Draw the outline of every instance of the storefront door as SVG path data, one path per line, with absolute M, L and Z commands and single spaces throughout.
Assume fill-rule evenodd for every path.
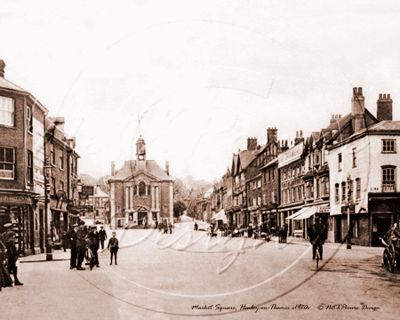
M 384 236 L 391 227 L 392 223 L 392 215 L 388 214 L 381 214 L 377 215 L 373 215 L 372 232 L 371 246 L 384 246 L 379 238 Z

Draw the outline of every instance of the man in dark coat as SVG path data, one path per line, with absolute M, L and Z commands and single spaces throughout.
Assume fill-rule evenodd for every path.
M 77 266 L 77 234 L 76 230 L 78 227 L 78 225 L 75 225 L 70 227 L 69 231 L 66 236 L 69 243 L 71 256 L 70 257 L 70 269 L 76 268 Z
M 313 246 L 313 260 L 315 260 L 317 247 L 319 250 L 320 256 L 320 260 L 324 259 L 323 258 L 323 245 L 327 237 L 327 233 L 326 226 L 322 224 L 322 220 L 321 218 L 317 218 L 317 222 L 313 225 L 309 231 L 309 236 L 310 242 Z
M 106 232 L 103 228 L 103 225 L 102 227 L 101 225 L 100 230 L 98 234 L 99 240 L 101 244 L 101 248 L 103 251 L 104 247 L 104 242 L 107 238 L 107 236 Z
M 17 276 L 17 269 L 16 263 L 18 259 L 18 253 L 15 244 L 15 232 L 11 231 L 9 232 L 8 233 L 8 240 L 6 246 L 7 250 L 7 254 L 8 260 L 7 265 L 8 273 L 13 274 L 14 280 L 14 284 L 17 285 L 24 285 L 19 280 Z
M 88 235 L 89 243 L 89 249 L 91 250 L 92 258 L 91 256 L 90 266 L 90 270 L 92 270 L 93 266 L 95 266 L 99 267 L 98 255 L 99 243 L 99 238 L 96 226 L 92 226 L 91 230 Z
M 86 233 L 85 226 L 83 225 L 81 225 L 77 231 L 77 254 L 78 258 L 77 265 L 77 270 L 85 270 L 85 268 L 82 268 L 82 263 L 84 259 L 86 247 L 86 241 L 85 236 L 86 238 Z

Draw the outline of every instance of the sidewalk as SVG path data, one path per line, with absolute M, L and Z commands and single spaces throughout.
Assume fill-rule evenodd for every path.
M 20 263 L 39 262 L 46 262 L 46 253 L 41 253 L 41 254 L 25 256 L 26 257 L 20 257 L 19 259 Z M 70 258 L 70 251 L 68 248 L 65 252 L 62 250 L 52 250 L 52 261 L 60 261 L 69 260 Z

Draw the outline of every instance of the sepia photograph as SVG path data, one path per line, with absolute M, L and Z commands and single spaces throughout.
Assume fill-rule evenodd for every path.
M 0 7 L 0 320 L 38 319 L 89 320 L 172 319 L 398 319 L 400 304 L 400 155 L 400 39 L 400 2 L 392 0 L 305 1 L 285 0 L 59 0 L 2 0 Z

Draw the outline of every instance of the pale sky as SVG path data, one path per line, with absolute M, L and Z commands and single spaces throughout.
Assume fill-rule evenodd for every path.
M 400 100 L 400 1 L 365 1 L 205 0 L 53 1 L 2 1 L 0 8 L 0 58 L 6 62 L 5 77 L 34 95 L 50 112 L 49 116 L 63 116 L 66 120 L 66 133 L 76 137 L 79 159 L 79 173 L 89 174 L 97 178 L 110 173 L 110 162 L 115 161 L 118 170 L 125 160 L 135 159 L 136 143 L 139 136 L 138 119 L 141 118 L 140 133 L 146 142 L 148 159 L 156 160 L 161 167 L 169 160 L 171 174 L 180 178 L 190 175 L 211 181 L 222 177 L 238 149 L 246 149 L 247 137 L 257 137 L 260 144 L 265 144 L 267 127 L 278 127 L 278 139 L 294 139 L 297 130 L 302 130 L 305 136 L 328 125 L 332 114 L 349 114 L 353 87 L 363 87 L 367 108 L 376 116 L 376 103 L 379 93 L 390 93 L 394 103 L 394 120 L 400 120 L 400 113 L 396 103 Z

